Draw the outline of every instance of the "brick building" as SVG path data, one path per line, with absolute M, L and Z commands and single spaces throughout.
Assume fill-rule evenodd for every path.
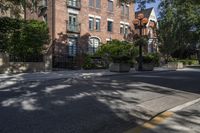
M 27 15 L 27 19 L 37 19 L 46 21 L 48 23 L 51 40 L 53 40 L 53 67 L 71 67 L 71 65 L 76 65 L 80 66 L 82 62 L 84 53 L 92 54 L 96 51 L 98 47 L 104 43 L 113 39 L 124 40 L 124 36 L 128 34 L 128 28 L 133 26 L 132 22 L 135 17 L 134 6 L 133 4 L 119 4 L 117 0 L 58 0 L 43 0 L 38 3 L 37 9 L 33 12 L 28 11 Z

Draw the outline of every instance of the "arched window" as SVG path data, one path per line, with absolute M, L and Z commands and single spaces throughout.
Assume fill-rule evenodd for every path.
M 100 39 L 96 37 L 91 37 L 89 40 L 88 52 L 91 54 L 94 54 L 97 50 L 100 45 Z

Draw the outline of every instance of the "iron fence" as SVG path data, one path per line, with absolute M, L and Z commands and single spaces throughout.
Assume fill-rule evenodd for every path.
M 11 54 L 9 56 L 9 61 L 12 62 L 43 62 L 44 60 L 44 55 L 42 54 L 37 54 L 33 55 L 35 54 L 29 55 L 23 55 L 19 56 Z

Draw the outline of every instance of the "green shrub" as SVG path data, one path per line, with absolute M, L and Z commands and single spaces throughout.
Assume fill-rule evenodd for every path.
M 168 62 L 176 62 L 179 61 L 175 58 L 169 57 L 168 60 Z
M 6 52 L 13 55 L 21 57 L 20 56 L 32 55 L 41 54 L 44 44 L 48 44 L 49 39 L 48 28 L 47 24 L 44 22 L 39 21 L 35 20 L 30 20 L 24 21 L 26 20 L 21 20 L 4 17 L 2 18 L 0 18 L 0 26 L 1 24 L 0 33 L 0 45 L 2 46 L 1 49 Z
M 194 60 L 187 59 L 183 60 L 178 60 L 178 62 L 182 62 L 184 66 L 185 65 L 197 65 L 198 64 L 198 60 Z
M 132 44 L 126 42 L 122 42 L 118 40 L 113 40 L 113 41 L 106 43 L 108 44 L 103 44 L 97 51 L 96 55 L 100 56 L 101 57 L 110 62 L 121 63 L 130 63 L 134 57 L 138 54 L 138 49 Z
M 160 62 L 160 57 L 158 53 L 150 53 L 142 57 L 143 64 L 144 63 L 150 64 L 149 63 L 156 65 L 154 66 L 159 66 Z M 139 62 L 139 57 L 136 58 L 137 62 Z
M 95 65 L 92 61 L 92 59 L 90 55 L 86 55 L 86 58 L 85 56 L 84 61 L 82 67 L 84 69 L 91 69 L 95 68 Z
M 84 69 L 98 69 L 107 68 L 107 65 L 104 60 L 100 57 L 99 57 L 92 55 L 86 55 L 84 59 L 84 61 L 82 67 Z

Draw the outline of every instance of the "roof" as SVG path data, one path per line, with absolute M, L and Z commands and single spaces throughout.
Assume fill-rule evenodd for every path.
M 153 9 L 153 7 L 146 9 L 141 11 L 135 12 L 135 16 L 138 16 L 138 14 L 143 13 L 145 18 L 149 18 L 151 13 Z

